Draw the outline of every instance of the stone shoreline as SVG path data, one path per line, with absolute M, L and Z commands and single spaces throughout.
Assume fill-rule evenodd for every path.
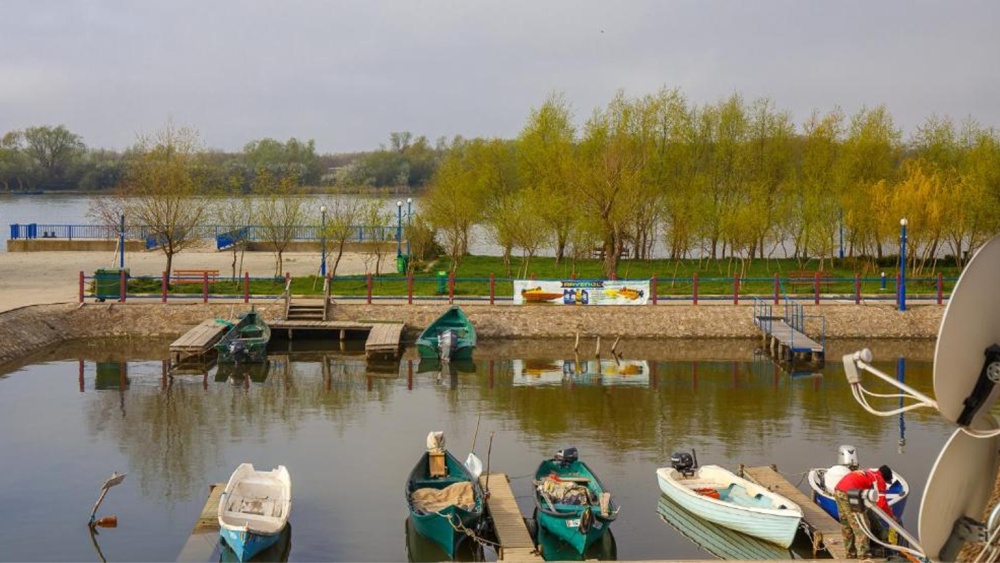
M 547 339 L 570 339 L 576 336 L 612 338 L 620 336 L 631 342 L 667 339 L 756 339 L 760 335 L 752 320 L 753 308 L 748 305 L 668 305 L 637 307 L 562 307 L 490 305 L 461 303 L 482 340 Z M 176 338 L 205 319 L 230 318 L 248 307 L 242 303 L 178 304 L 144 303 L 83 303 L 28 306 L 0 313 L 0 367 L 63 342 L 81 339 L 114 338 L 140 339 L 153 338 Z M 904 313 L 889 305 L 844 305 L 806 306 L 807 327 L 821 326 L 809 316 L 823 315 L 826 339 L 935 339 L 945 307 L 934 305 L 912 306 Z M 337 304 L 332 307 L 333 320 L 368 320 L 404 322 L 410 339 L 446 309 L 447 303 L 409 304 Z M 268 319 L 280 318 L 284 304 L 274 299 L 253 304 Z

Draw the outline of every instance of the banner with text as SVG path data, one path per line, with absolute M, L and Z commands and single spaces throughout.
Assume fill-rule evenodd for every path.
M 562 280 L 556 281 L 514 280 L 513 303 L 518 305 L 525 304 L 592 305 L 647 305 L 650 288 L 650 280 L 613 281 L 609 280 Z

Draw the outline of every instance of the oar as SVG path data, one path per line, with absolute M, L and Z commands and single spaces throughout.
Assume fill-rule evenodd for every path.
M 119 484 L 124 480 L 127 474 L 117 474 L 117 472 L 113 472 L 112 476 L 104 483 L 101 494 L 94 506 L 90 515 L 89 523 L 91 526 L 114 527 L 117 525 L 117 517 L 113 515 L 101 518 L 95 522 L 95 515 L 98 508 L 110 488 Z
M 491 430 L 489 442 L 487 459 L 486 478 L 484 496 L 488 499 L 490 495 L 489 490 L 490 467 L 491 451 L 494 434 Z
M 473 443 L 470 452 L 467 457 L 464 464 L 474 479 L 478 479 L 483 470 L 482 462 L 474 452 L 478 434 L 479 427 L 481 419 L 481 412 L 477 419 L 477 425 L 475 430 Z

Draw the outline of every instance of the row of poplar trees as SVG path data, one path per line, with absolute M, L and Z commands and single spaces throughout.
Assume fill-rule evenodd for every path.
M 603 255 L 606 274 L 613 274 L 622 255 L 642 259 L 663 251 L 672 259 L 695 257 L 736 259 L 744 274 L 750 260 L 780 256 L 819 259 L 819 268 L 842 251 L 865 268 L 899 251 L 901 218 L 908 221 L 908 266 L 915 275 L 943 255 L 954 255 L 961 264 L 964 254 L 1000 230 L 1000 139 L 995 131 L 968 119 L 958 124 L 948 117 L 930 116 L 906 142 L 886 106 L 866 107 L 849 116 L 838 108 L 825 113 L 815 111 L 799 126 L 769 98 L 746 101 L 738 93 L 716 103 L 692 104 L 678 89 L 663 89 L 653 94 L 633 98 L 620 91 L 604 108 L 597 108 L 579 129 L 574 123 L 574 110 L 562 94 L 552 94 L 530 114 L 516 139 L 455 139 L 441 163 L 421 204 L 421 219 L 431 225 L 456 267 L 467 251 L 473 225 L 483 225 L 508 262 L 518 252 L 524 268 L 541 251 L 554 252 L 558 261 Z

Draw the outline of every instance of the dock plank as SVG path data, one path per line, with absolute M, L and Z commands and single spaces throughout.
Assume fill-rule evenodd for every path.
M 209 495 L 193 528 L 191 535 L 185 544 L 177 560 L 179 562 L 185 562 L 208 561 L 218 544 L 219 538 L 218 506 L 226 483 L 214 483 L 209 486 Z
M 767 489 L 782 495 L 797 504 L 803 510 L 803 519 L 812 531 L 814 537 L 819 532 L 822 536 L 823 545 L 834 559 L 847 559 L 847 553 L 844 545 L 839 522 L 834 519 L 772 467 L 747 467 L 742 470 L 747 479 L 767 488 Z
M 823 345 L 793 328 L 783 320 L 771 320 L 769 334 L 775 338 L 783 345 L 796 352 L 823 352 L 824 348 Z
M 484 488 L 489 481 L 490 496 L 487 502 L 487 508 L 492 518 L 497 538 L 500 545 L 498 556 L 500 560 L 534 561 L 543 560 L 536 550 L 516 501 L 507 476 L 503 473 L 491 473 L 487 475 L 480 475 L 480 483 Z
M 373 325 L 369 333 L 365 346 L 366 354 L 369 358 L 373 356 L 386 356 L 397 357 L 400 346 L 400 341 L 404 324 L 400 323 L 379 323 Z
M 188 331 L 172 343 L 169 348 L 170 357 L 173 364 L 179 364 L 191 358 L 203 357 L 208 354 L 229 328 L 226 324 L 217 322 L 214 318 L 202 322 Z

